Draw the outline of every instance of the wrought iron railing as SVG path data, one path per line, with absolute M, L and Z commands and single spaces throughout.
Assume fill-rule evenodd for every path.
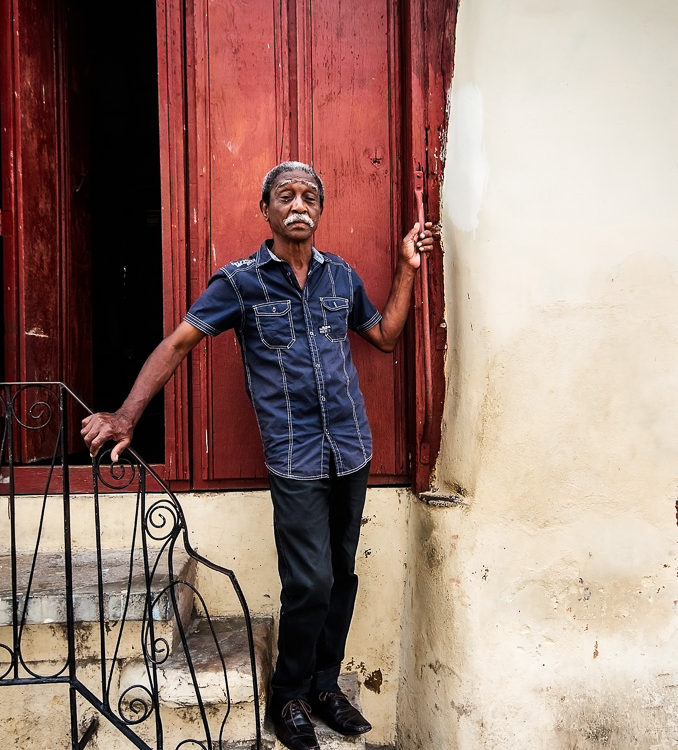
M 83 448 L 77 426 L 89 408 L 62 383 L 0 383 L 0 416 L 3 422 L 0 444 L 0 494 L 7 496 L 7 518 L 0 519 L 1 577 L 11 591 L 0 606 L 0 687 L 31 686 L 60 683 L 67 685 L 71 748 L 84 749 L 99 730 L 100 716 L 138 748 L 226 748 L 225 729 L 231 708 L 227 661 L 217 619 L 210 616 L 207 604 L 194 583 L 195 568 L 201 566 L 229 579 L 242 611 L 249 652 L 252 702 L 252 748 L 261 749 L 260 715 L 253 628 L 245 599 L 233 571 L 214 564 L 192 548 L 182 505 L 157 474 L 132 450 L 126 451 L 119 463 L 111 464 L 107 452 L 91 460 L 91 491 L 76 502 L 89 504 L 93 542 L 87 553 L 80 538 L 74 543 L 70 480 L 74 465 L 72 455 Z M 111 589 L 104 538 L 107 522 L 103 520 L 108 495 L 125 490 L 132 518 L 125 554 L 126 580 L 119 591 Z M 161 672 L 169 660 L 178 663 L 194 697 L 195 717 L 184 727 L 185 736 L 167 736 L 160 692 Z M 188 641 L 197 611 L 204 637 L 212 648 L 212 664 L 220 664 L 223 699 L 217 710 L 203 700 L 196 658 Z M 21 484 L 31 471 L 44 473 L 43 491 L 31 499 L 40 512 L 31 512 L 31 532 L 27 531 L 21 511 L 25 501 Z M 46 529 L 56 515 L 63 524 L 63 548 L 48 549 Z M 136 658 L 135 680 L 126 685 L 120 667 Z M 36 654 L 36 644 L 49 637 L 57 639 L 44 658 Z M 74 579 L 81 574 L 80 556 L 85 555 L 85 582 Z M 39 636 L 34 635 L 44 622 L 54 623 Z M 151 483 L 160 490 L 158 495 L 147 490 Z

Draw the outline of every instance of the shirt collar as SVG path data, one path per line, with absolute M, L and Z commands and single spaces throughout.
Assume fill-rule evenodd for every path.
M 264 242 L 261 246 L 257 254 L 257 267 L 262 266 L 269 262 L 274 261 L 279 263 L 283 262 L 268 246 L 267 242 Z M 312 247 L 312 258 L 316 260 L 320 264 L 324 264 L 325 260 L 324 256 L 314 247 Z

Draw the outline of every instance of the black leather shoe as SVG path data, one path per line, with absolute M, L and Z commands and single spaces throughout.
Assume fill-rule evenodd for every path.
M 331 728 L 344 735 L 357 735 L 365 733 L 371 730 L 372 726 L 350 702 L 343 692 L 323 692 L 318 693 L 312 701 L 313 711 Z
M 283 745 L 291 750 L 319 750 L 318 742 L 309 715 L 310 706 L 304 701 L 300 699 L 292 699 L 285 705 L 279 715 L 274 716 L 275 735 Z

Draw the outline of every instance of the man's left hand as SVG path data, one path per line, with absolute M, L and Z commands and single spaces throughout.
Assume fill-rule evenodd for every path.
M 400 260 L 405 262 L 412 268 L 417 269 L 420 267 L 421 259 L 420 254 L 430 252 L 434 243 L 433 225 L 432 222 L 426 222 L 424 231 L 420 231 L 420 227 L 419 222 L 416 222 L 411 230 L 403 239 L 400 254 Z

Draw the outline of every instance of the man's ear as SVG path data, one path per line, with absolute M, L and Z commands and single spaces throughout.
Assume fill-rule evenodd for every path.
M 265 220 L 268 221 L 268 206 L 262 199 L 259 204 L 261 212 Z

